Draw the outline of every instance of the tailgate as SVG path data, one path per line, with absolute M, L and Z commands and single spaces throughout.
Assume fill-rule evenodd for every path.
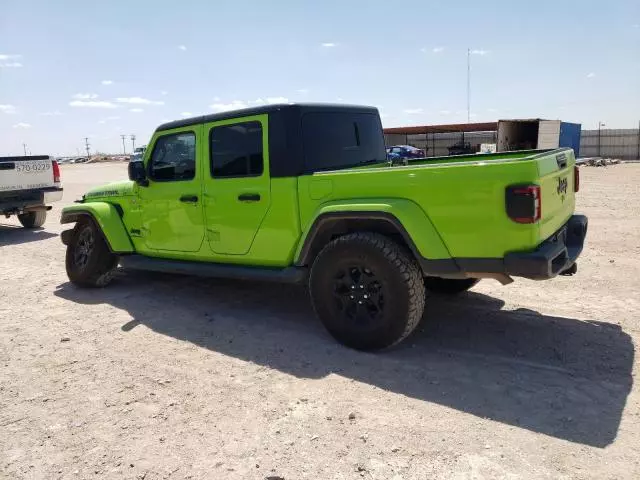
M 13 191 L 52 187 L 55 187 L 52 163 L 52 158 L 48 156 L 26 156 L 24 157 L 0 157 L 0 191 Z
M 544 241 L 558 231 L 569 219 L 574 212 L 575 204 L 575 180 L 574 176 L 575 160 L 573 149 L 563 149 L 550 152 L 539 156 L 536 160 L 538 164 L 539 182 L 541 189 L 541 200 L 540 241 Z

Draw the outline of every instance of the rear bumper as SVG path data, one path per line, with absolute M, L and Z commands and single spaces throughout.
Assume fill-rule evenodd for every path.
M 424 275 L 448 278 L 497 278 L 520 277 L 536 280 L 543 280 L 552 278 L 564 272 L 571 274 L 575 269 L 571 269 L 582 251 L 587 231 L 588 222 L 586 216 L 580 215 L 573 215 L 565 225 L 552 236 L 537 247 L 534 251 L 509 253 L 503 258 L 454 258 L 438 260 L 427 259 L 420 257 L 419 261 Z
M 63 197 L 63 188 L 54 187 L 31 190 L 23 190 L 0 193 L 0 213 L 20 213 L 23 209 L 45 206 L 53 202 L 60 201 Z
M 535 251 L 527 253 L 511 253 L 506 255 L 504 259 L 505 273 L 512 276 L 523 277 L 536 280 L 542 280 L 552 278 L 573 266 L 582 251 L 588 228 L 588 221 L 585 215 L 573 215 L 567 223 L 559 231 L 540 245 Z

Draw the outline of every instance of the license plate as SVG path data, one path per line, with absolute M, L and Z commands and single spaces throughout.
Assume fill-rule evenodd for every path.
M 47 160 L 42 161 L 25 161 L 15 162 L 15 171 L 19 173 L 23 173 L 27 174 L 38 173 L 50 170 L 52 167 L 51 162 Z
M 562 177 L 558 177 L 557 180 L 557 188 L 556 188 L 558 195 L 564 195 L 567 193 L 568 187 L 568 178 L 569 177 L 566 176 Z

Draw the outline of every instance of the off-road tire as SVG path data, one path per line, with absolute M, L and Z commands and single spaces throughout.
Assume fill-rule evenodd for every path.
M 45 223 L 47 214 L 48 213 L 44 210 L 40 211 L 36 211 L 20 214 L 18 215 L 18 219 L 24 228 L 32 229 L 33 228 L 39 228 Z
M 448 279 L 437 277 L 425 277 L 424 280 L 425 289 L 431 292 L 446 295 L 455 295 L 466 291 L 475 286 L 480 280 L 475 278 L 461 279 Z
M 115 254 L 111 253 L 102 233 L 91 219 L 83 219 L 76 224 L 67 247 L 66 258 L 66 269 L 69 280 L 74 284 L 81 287 L 94 288 L 106 286 L 112 279 L 118 263 L 118 258 Z
M 386 348 L 399 343 L 413 331 L 422 317 L 425 301 L 425 294 L 421 269 L 408 250 L 383 235 L 367 232 L 358 232 L 336 238 L 324 247 L 313 263 L 310 276 L 310 292 L 315 312 L 332 336 L 339 342 L 354 349 L 370 351 Z M 350 289 L 360 293 L 354 302 Z M 357 269 L 360 281 L 353 281 Z M 365 304 L 360 304 L 358 298 Z

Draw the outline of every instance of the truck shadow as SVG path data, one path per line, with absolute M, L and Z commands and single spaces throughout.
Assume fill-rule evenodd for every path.
M 38 241 L 45 240 L 49 238 L 57 236 L 57 234 L 51 233 L 42 228 L 34 229 L 28 229 L 18 226 L 4 224 L 0 224 L 0 246 L 16 245 Z
M 377 354 L 356 352 L 336 344 L 313 315 L 306 290 L 302 287 L 210 280 L 128 271 L 110 287 L 102 290 L 80 290 L 66 282 L 54 293 L 59 297 L 81 304 L 109 304 L 129 312 L 133 319 L 120 328 L 126 332 L 141 324 L 157 332 L 218 352 L 304 378 L 320 378 L 333 373 L 392 392 L 435 403 L 478 416 L 569 441 L 602 448 L 612 443 L 616 437 L 627 396 L 631 390 L 634 349 L 630 336 L 615 324 L 548 316 L 527 309 L 502 310 L 504 302 L 473 291 L 452 299 L 432 297 L 428 303 L 423 322 L 416 333 L 397 348 Z

